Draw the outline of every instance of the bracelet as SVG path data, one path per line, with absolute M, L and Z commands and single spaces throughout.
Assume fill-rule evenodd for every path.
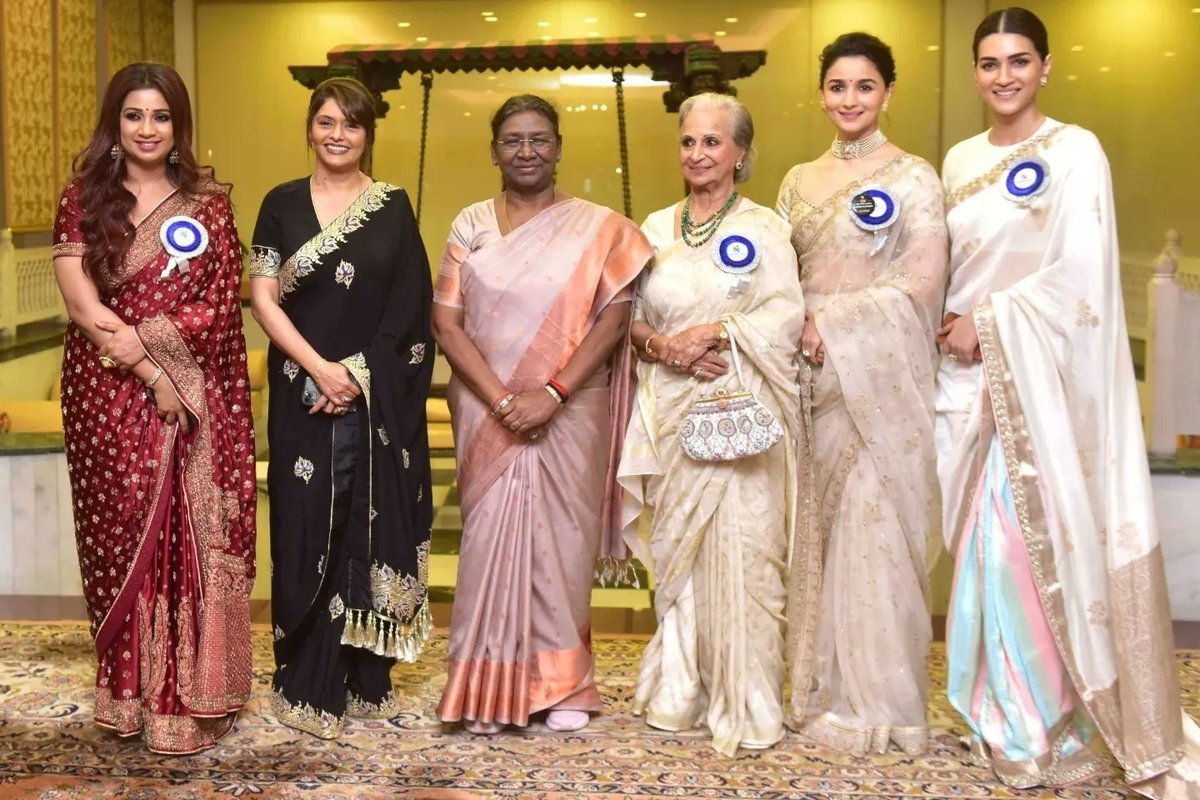
M 657 354 L 652 350 L 650 345 L 655 335 L 652 335 L 648 337 L 643 345 L 643 352 L 651 359 L 657 360 Z
M 717 322 L 718 332 L 717 336 L 718 340 L 717 350 L 723 350 L 729 347 L 730 340 L 730 334 L 724 322 Z
M 551 378 L 547 383 L 561 398 L 561 403 L 566 404 L 569 400 L 570 394 L 563 384 L 555 379 Z
M 318 358 L 315 371 L 316 375 L 319 376 L 322 374 L 324 369 L 328 364 L 326 360 L 322 358 Z
M 159 380 L 163 373 L 163 369 L 159 366 L 149 381 L 146 382 L 147 388 L 152 388 L 158 380 Z
M 547 393 L 560 405 L 564 405 L 566 401 L 548 382 L 544 387 Z
M 510 404 L 515 397 L 515 394 L 508 392 L 492 404 L 491 412 L 493 416 L 497 416 L 500 412 Z

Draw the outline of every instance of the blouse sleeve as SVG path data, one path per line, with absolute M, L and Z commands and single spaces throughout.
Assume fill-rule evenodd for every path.
M 272 192 L 265 197 L 260 208 L 253 236 L 249 269 L 250 277 L 278 278 L 282 261 L 281 257 L 282 245 L 280 218 Z
M 85 241 L 80 225 L 84 211 L 78 204 L 78 184 L 71 183 L 63 191 L 57 211 L 53 231 L 52 257 L 74 256 L 82 257 L 85 249 Z
M 471 232 L 468 214 L 465 209 L 453 222 L 439 267 L 437 282 L 433 292 L 433 300 L 436 304 L 462 309 L 464 304 L 461 282 L 461 266 L 471 252 Z
M 793 184 L 798 180 L 801 168 L 800 166 L 795 166 L 788 171 L 781 183 L 777 196 L 776 207 L 776 211 L 779 216 L 790 223 L 791 214 L 791 210 L 793 203 Z

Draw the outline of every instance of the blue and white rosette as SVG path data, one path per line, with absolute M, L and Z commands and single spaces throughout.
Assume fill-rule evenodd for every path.
M 1003 190 L 1006 197 L 1013 202 L 1023 206 L 1028 204 L 1048 188 L 1050 181 L 1050 171 L 1048 163 L 1036 156 L 1028 156 L 1011 167 L 1005 176 Z
M 202 254 L 208 248 L 209 238 L 207 230 L 196 220 L 187 216 L 175 216 L 165 221 L 160 228 L 160 238 L 164 248 L 171 257 L 161 274 L 160 278 L 167 278 L 175 269 L 181 274 L 187 274 L 189 270 L 189 260 Z
M 851 219 L 860 229 L 874 234 L 874 243 L 870 253 L 871 257 L 879 252 L 887 241 L 889 229 L 899 218 L 900 208 L 898 200 L 885 187 L 873 185 L 864 188 L 852 195 L 848 204 L 848 209 Z
M 746 235 L 739 233 L 729 233 L 714 240 L 711 250 L 712 259 L 717 268 L 726 273 L 739 276 L 749 273 L 758 267 L 761 260 L 761 252 L 758 246 Z

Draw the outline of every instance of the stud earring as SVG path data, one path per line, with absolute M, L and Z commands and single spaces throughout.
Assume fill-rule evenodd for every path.
M 177 150 L 172 150 L 168 158 L 169 163 L 173 165 L 177 165 L 180 160 L 179 155 Z
M 110 151 L 110 155 L 112 160 L 116 161 L 120 159 L 123 153 L 123 152 L 119 145 L 114 144 Z
M 1040 86 L 1044 86 L 1048 85 L 1048 77 L 1043 75 L 1040 79 Z
M 735 171 L 739 172 L 743 169 L 743 165 L 744 166 L 742 161 L 739 161 L 735 163 Z

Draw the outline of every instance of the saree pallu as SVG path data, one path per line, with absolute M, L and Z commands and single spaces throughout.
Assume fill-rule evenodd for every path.
M 241 256 L 230 202 L 223 188 L 209 181 L 198 196 L 172 193 L 137 226 L 127 257 L 115 274 L 93 274 L 102 302 L 135 329 L 148 356 L 172 384 L 193 420 L 188 434 L 159 420 L 153 395 L 132 373 L 101 368 L 96 347 L 72 324 L 65 336 L 62 387 L 64 434 L 82 579 L 99 662 L 95 711 L 97 723 L 127 737 L 140 732 L 151 751 L 183 755 L 205 749 L 230 730 L 250 691 L 251 667 L 248 597 L 254 574 L 256 486 L 252 420 L 240 304 Z M 186 270 L 168 266 L 170 257 L 160 242 L 160 227 L 168 218 L 189 216 L 209 232 L 208 249 L 190 260 Z M 63 195 L 55 225 L 54 256 L 83 256 L 78 186 L 72 183 Z
M 447 388 L 456 444 L 463 534 L 450 635 L 449 677 L 436 713 L 440 720 L 526 725 L 531 714 L 547 709 L 599 711 L 602 703 L 595 684 L 590 636 L 590 592 L 599 559 L 601 570 L 618 578 L 628 554 L 613 544 L 607 522 L 615 505 L 615 447 L 627 398 L 629 348 L 620 344 L 612 359 L 572 393 L 535 443 L 512 434 L 491 415 L 488 406 L 455 377 Z M 498 378 L 512 392 L 539 390 L 568 363 L 600 314 L 612 302 L 629 302 L 631 283 L 650 257 L 650 247 L 635 225 L 609 209 L 573 198 L 556 203 L 507 235 L 500 236 L 493 200 L 470 205 L 455 220 L 441 265 L 435 302 L 464 309 L 464 329 Z
M 740 747 L 769 748 L 783 736 L 783 689 L 785 654 L 785 574 L 792 527 L 796 520 L 796 465 L 800 410 L 795 353 L 805 314 L 795 255 L 789 244 L 787 226 L 769 210 L 746 199 L 722 222 L 717 238 L 737 233 L 749 238 L 762 256 L 757 269 L 741 275 L 727 274 L 714 265 L 711 247 L 691 248 L 677 237 L 674 206 L 652 213 L 642 226 L 657 252 L 640 285 L 634 315 L 666 336 L 696 325 L 723 321 L 740 349 L 745 386 L 785 427 L 784 439 L 766 452 L 729 462 L 700 462 L 685 455 L 678 429 L 698 397 L 723 388 L 737 390 L 735 370 L 713 381 L 702 381 L 655 363 L 639 363 L 636 399 L 619 469 L 627 537 L 640 560 L 654 570 L 657 629 L 643 656 L 633 708 L 655 727 L 675 732 L 706 724 L 716 751 L 732 756 Z M 648 541 L 638 538 L 638 520 L 644 511 L 651 515 Z
M 425 406 L 434 356 L 430 325 L 432 284 L 428 260 L 406 192 L 385 182 L 374 182 L 339 216 L 323 227 L 313 209 L 309 179 L 304 178 L 276 186 L 264 200 L 254 234 L 251 276 L 279 281 L 280 306 L 306 341 L 326 359 L 342 363 L 363 390 L 347 415 L 311 414 L 301 400 L 306 376 L 299 365 L 273 344 L 268 355 L 270 393 L 268 486 L 271 500 L 272 602 L 275 660 L 273 711 L 282 723 L 325 739 L 340 736 L 347 715 L 369 718 L 393 717 L 399 707 L 388 676 L 395 660 L 414 661 L 421 653 L 431 627 L 427 593 L 432 504 Z
M 928 574 L 939 500 L 933 431 L 935 350 L 932 345 L 948 273 L 942 187 L 930 164 L 906 153 L 887 160 L 872 173 L 849 184 L 818 205 L 807 201 L 800 189 L 804 164 L 791 169 L 780 188 L 777 210 L 791 225 L 806 302 L 824 346 L 825 360 L 804 387 L 812 393 L 811 453 L 817 536 L 801 526 L 793 547 L 789 618 L 791 685 L 790 727 L 837 750 L 859 754 L 886 752 L 891 742 L 910 755 L 926 749 L 927 658 L 931 639 Z M 884 187 L 897 202 L 897 220 L 879 232 L 864 231 L 848 207 L 853 196 L 870 186 Z
M 1048 119 L 1030 139 L 1010 147 L 993 147 L 984 133 L 954 147 L 946 160 L 952 274 L 946 312 L 975 315 L 983 364 L 942 363 L 939 376 L 937 433 L 947 544 L 957 556 L 948 630 L 952 702 L 972 727 L 972 749 L 1007 784 L 1020 787 L 1067 784 L 1103 767 L 1092 732 L 1098 732 L 1137 792 L 1159 799 L 1200 795 L 1200 733 L 1181 710 L 1161 551 L 1155 525 L 1142 429 L 1122 305 L 1112 193 L 1107 159 L 1092 133 Z M 1003 188 L 1012 168 L 1035 157 L 1045 166 L 1046 186 L 1020 202 Z

